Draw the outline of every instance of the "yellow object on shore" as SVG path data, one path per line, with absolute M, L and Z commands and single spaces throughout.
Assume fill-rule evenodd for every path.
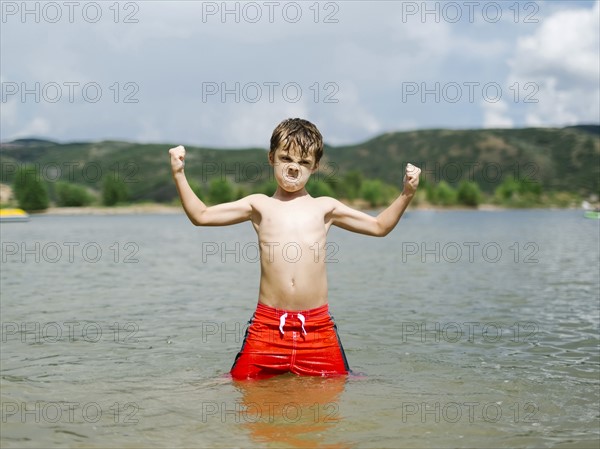
M 19 222 L 20 221 L 29 221 L 29 215 L 22 209 L 13 208 L 11 209 L 0 209 L 0 221 L 4 222 L 7 221 Z

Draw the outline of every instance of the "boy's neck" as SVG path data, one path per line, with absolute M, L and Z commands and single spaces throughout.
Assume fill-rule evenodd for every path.
M 279 186 L 278 186 L 276 191 L 272 197 L 272 198 L 284 201 L 287 201 L 302 197 L 309 195 L 304 187 L 298 191 L 294 192 L 290 192 L 286 191 Z

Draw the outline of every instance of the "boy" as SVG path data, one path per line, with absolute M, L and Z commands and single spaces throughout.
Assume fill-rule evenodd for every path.
M 419 181 L 420 169 L 407 163 L 403 192 L 388 208 L 375 217 L 351 208 L 331 197 L 312 198 L 305 189 L 305 185 L 316 170 L 323 153 L 323 139 L 317 128 L 305 119 L 286 119 L 276 127 L 272 135 L 268 157 L 278 186 L 274 195 L 252 194 L 239 200 L 207 207 L 191 190 L 184 173 L 185 150 L 182 145 L 169 150 L 173 177 L 186 214 L 195 226 L 224 226 L 250 220 L 258 236 L 261 266 L 261 275 L 257 308 L 249 324 L 244 341 L 231 370 L 233 379 L 265 378 L 288 372 L 304 375 L 328 376 L 349 374 L 350 370 L 333 319 L 328 310 L 328 293 L 325 260 L 326 235 L 330 226 L 335 225 L 350 231 L 373 236 L 385 236 L 394 228 L 413 197 Z

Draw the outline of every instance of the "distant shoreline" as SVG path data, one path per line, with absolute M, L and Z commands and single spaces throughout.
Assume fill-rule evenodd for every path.
M 109 207 L 96 206 L 82 207 L 51 207 L 45 210 L 37 212 L 33 212 L 32 215 L 60 215 L 64 216 L 73 215 L 132 215 L 155 214 L 165 215 L 178 214 L 184 214 L 182 207 L 157 204 L 141 204 L 137 205 L 129 205 Z
M 51 207 L 42 211 L 29 213 L 32 215 L 51 215 L 70 216 L 93 215 L 149 215 L 153 214 L 166 215 L 186 214 L 181 206 L 175 206 L 160 204 L 133 204 L 131 205 L 109 207 L 95 206 L 87 207 Z M 417 206 L 409 206 L 408 211 L 434 211 L 438 212 L 457 211 L 493 211 L 516 210 L 538 209 L 543 210 L 579 210 L 579 207 L 543 207 L 521 208 L 513 208 L 489 204 L 482 204 L 477 207 L 455 206 L 444 207 L 426 204 L 421 204 Z M 385 207 L 367 207 L 363 204 L 348 204 L 351 206 L 363 211 L 381 211 Z

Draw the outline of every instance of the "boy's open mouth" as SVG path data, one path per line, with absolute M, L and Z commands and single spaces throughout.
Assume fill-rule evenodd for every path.
M 284 174 L 284 179 L 289 183 L 293 184 L 297 184 L 299 181 L 299 177 L 296 175 L 288 173 Z
M 290 166 L 288 166 L 283 172 L 283 177 L 285 181 L 292 184 L 296 184 L 298 183 L 300 178 L 300 174 L 298 170 Z

